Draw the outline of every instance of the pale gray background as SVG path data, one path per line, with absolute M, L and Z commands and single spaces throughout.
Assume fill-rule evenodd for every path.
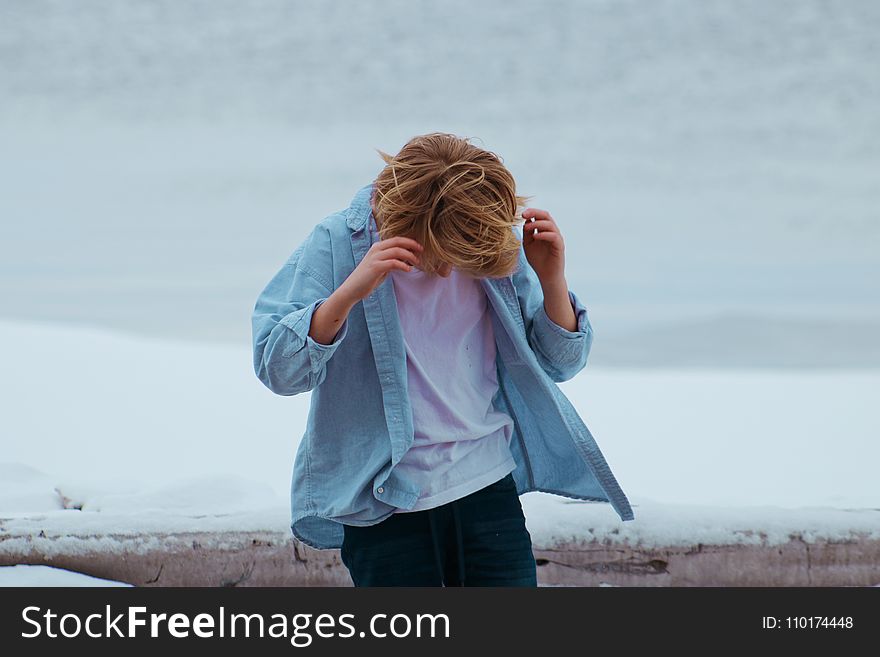
M 316 222 L 344 206 L 383 166 L 374 148 L 395 152 L 413 135 L 436 130 L 455 132 L 501 155 L 534 206 L 550 210 L 566 235 L 568 282 L 588 306 L 596 335 L 590 362 L 605 365 L 788 366 L 878 366 L 880 357 L 880 4 L 870 1 L 722 1 L 385 2 L 251 1 L 32 2 L 0 1 L 0 317 L 78 323 L 186 339 L 250 342 L 250 312 L 258 292 Z

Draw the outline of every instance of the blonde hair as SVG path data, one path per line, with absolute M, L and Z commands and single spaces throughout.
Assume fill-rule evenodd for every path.
M 469 139 L 442 132 L 435 132 L 411 138 L 394 157 L 376 148 L 386 165 L 375 180 L 374 214 L 381 239 L 399 236 L 411 237 L 423 245 L 419 269 L 431 275 L 437 275 L 444 262 L 475 277 L 504 277 L 516 271 L 521 243 L 512 227 L 522 222 L 520 209 L 530 197 L 517 195 L 514 178 L 496 154 L 470 144 Z

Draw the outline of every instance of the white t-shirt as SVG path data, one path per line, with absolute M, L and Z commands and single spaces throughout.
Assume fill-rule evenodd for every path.
M 414 442 L 396 468 L 423 489 L 413 509 L 397 509 L 396 512 L 417 511 L 441 505 L 467 495 L 501 479 L 517 467 L 510 450 L 514 422 L 508 414 L 494 410 L 492 400 L 497 391 L 496 349 L 488 299 L 478 279 L 454 268 L 448 277 L 430 277 L 416 267 L 409 271 L 393 270 L 389 273 L 394 288 L 407 359 L 407 383 L 414 424 Z M 378 239 L 372 217 L 370 225 L 374 241 Z

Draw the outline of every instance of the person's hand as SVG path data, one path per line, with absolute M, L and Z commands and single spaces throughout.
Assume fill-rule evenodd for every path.
M 522 213 L 522 217 L 526 220 L 523 229 L 523 247 L 528 261 L 538 276 L 542 284 L 549 284 L 564 280 L 564 242 L 560 231 L 555 221 L 547 211 L 535 208 L 527 208 Z
M 410 238 L 400 236 L 377 241 L 373 243 L 365 256 L 341 286 L 346 288 L 346 294 L 355 300 L 361 300 L 367 297 L 385 278 L 390 271 L 395 269 L 410 271 L 414 265 L 420 264 L 419 254 L 423 251 L 423 247 L 416 241 Z

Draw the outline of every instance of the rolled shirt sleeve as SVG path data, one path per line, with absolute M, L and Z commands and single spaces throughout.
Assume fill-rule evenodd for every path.
M 568 293 L 577 321 L 576 331 L 570 331 L 554 322 L 547 314 L 543 302 L 543 296 L 532 319 L 530 342 L 534 350 L 539 351 L 544 368 L 557 382 L 570 379 L 585 366 L 592 342 L 593 333 L 588 317 L 587 309 L 576 294 L 569 289 Z
M 339 328 L 331 344 L 322 344 L 308 335 L 314 311 L 332 294 L 333 273 L 330 269 L 331 256 L 328 251 L 328 238 L 325 231 L 318 226 L 276 273 L 258 296 L 252 315 L 254 371 L 259 379 L 276 394 L 288 396 L 311 390 L 323 381 L 327 373 L 327 366 L 333 355 L 344 342 L 348 332 L 348 316 Z M 303 261 L 306 255 L 310 261 Z
M 302 309 L 290 313 L 278 322 L 293 331 L 297 338 L 291 340 L 287 348 L 283 351 L 282 356 L 288 358 L 306 347 L 308 353 L 308 359 L 312 373 L 316 375 L 321 372 L 330 358 L 345 338 L 347 334 L 349 322 L 347 316 L 336 333 L 332 342 L 328 344 L 318 342 L 308 334 L 310 329 L 312 315 L 323 302 L 327 300 L 327 297 L 321 297 Z
M 522 245 L 519 254 L 519 266 L 513 276 L 513 282 L 522 313 L 528 343 L 542 368 L 556 383 L 571 379 L 585 366 L 592 343 L 593 333 L 586 308 L 575 292 L 567 290 L 577 320 L 576 331 L 570 331 L 556 323 L 545 313 L 543 289 L 539 278 L 527 259 Z

